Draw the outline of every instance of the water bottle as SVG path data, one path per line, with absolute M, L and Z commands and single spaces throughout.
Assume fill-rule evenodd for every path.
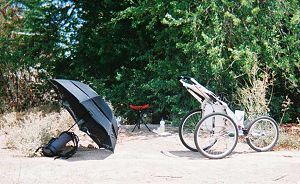
M 159 126 L 160 134 L 161 134 L 165 132 L 165 122 L 163 118 L 162 118 L 160 122 L 160 128 Z

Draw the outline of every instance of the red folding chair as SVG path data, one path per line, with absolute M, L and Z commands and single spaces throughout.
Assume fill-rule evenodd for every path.
M 140 128 L 140 124 L 142 123 L 146 126 L 149 131 L 151 131 L 150 129 L 144 121 L 143 119 L 143 115 L 145 111 L 145 110 L 149 109 L 150 105 L 148 104 L 141 105 L 137 105 L 129 104 L 129 106 L 130 108 L 138 113 L 138 120 L 137 120 L 135 125 L 132 131 L 133 132 L 137 126 L 139 130 Z

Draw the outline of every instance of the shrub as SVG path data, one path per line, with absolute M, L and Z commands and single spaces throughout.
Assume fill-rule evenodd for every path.
M 2 90 L 0 92 L 0 101 L 1 99 L 0 110 L 3 112 L 9 110 L 23 111 L 31 107 L 34 107 L 55 102 L 53 99 L 53 95 L 49 89 L 49 83 L 47 80 L 51 77 L 45 69 L 41 68 L 40 63 L 32 67 L 23 67 L 16 69 L 9 68 L 5 71 L 2 71 L 0 85 L 2 86 Z
M 248 74 L 249 78 L 249 83 L 245 85 L 245 87 L 238 88 L 235 98 L 240 104 L 244 109 L 247 116 L 249 120 L 252 120 L 257 117 L 261 115 L 267 115 L 269 111 L 269 102 L 270 100 L 267 95 L 269 91 L 269 87 L 272 87 L 273 83 L 273 79 L 269 80 L 269 74 L 266 72 L 261 70 L 257 65 L 258 64 L 254 64 L 252 68 Z
M 2 128 L 0 130 L 6 134 L 6 146 L 9 148 L 18 150 L 22 154 L 26 156 L 32 156 L 35 154 L 35 150 L 40 146 L 48 142 L 52 137 L 56 137 L 63 131 L 67 130 L 74 122 L 69 114 L 65 109 L 59 112 L 45 112 L 39 109 L 34 109 L 26 112 L 13 112 L 4 114 L 1 119 Z
M 279 139 L 277 145 L 278 148 L 283 149 L 300 149 L 300 139 L 299 135 L 300 131 L 300 126 L 299 122 L 298 124 L 293 123 L 295 124 L 285 124 L 281 125 L 281 129 Z

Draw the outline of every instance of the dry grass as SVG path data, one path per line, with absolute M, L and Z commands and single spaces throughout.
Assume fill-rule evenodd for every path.
M 298 135 L 289 134 L 285 132 L 281 132 L 279 138 L 277 145 L 278 149 L 285 150 L 290 150 L 295 149 L 300 150 L 300 136 Z
M 46 112 L 36 109 L 30 111 L 21 113 L 13 112 L 4 114 L 0 119 L 0 131 L 6 135 L 6 144 L 7 148 L 11 149 L 15 149 L 19 151 L 26 156 L 33 156 L 36 149 L 40 146 L 48 142 L 52 137 L 56 137 L 63 131 L 67 130 L 74 122 L 69 114 L 65 109 L 60 112 Z
M 291 150 L 293 149 L 300 150 L 300 124 L 288 124 L 286 125 L 282 125 L 280 129 L 280 133 L 278 142 L 276 147 L 278 148 L 276 149 L 287 150 Z
M 246 113 L 248 120 L 252 120 L 256 117 L 263 115 L 268 115 L 269 109 L 269 104 L 272 97 L 272 89 L 274 80 L 275 80 L 273 75 L 270 71 L 266 70 L 265 71 L 259 68 L 257 64 L 254 64 L 250 71 L 246 74 L 249 76 L 249 82 L 243 88 L 239 88 L 235 97 L 236 101 L 243 107 Z M 295 149 L 300 150 L 300 124 L 290 124 L 282 125 L 284 114 L 289 107 L 292 103 L 287 96 L 282 105 L 282 110 L 283 114 L 281 119 L 279 123 L 280 129 L 279 139 L 275 149 L 282 150 L 288 150 Z M 270 92 L 270 95 L 266 95 Z
M 244 108 L 246 113 L 249 120 L 252 120 L 257 117 L 261 115 L 267 115 L 269 111 L 269 107 L 268 109 L 270 99 L 267 99 L 267 96 L 268 88 L 272 86 L 273 84 L 273 79 L 269 77 L 269 76 L 268 72 L 264 71 L 263 71 L 255 64 L 254 64 L 251 70 L 248 74 L 249 78 L 249 84 L 242 88 L 239 88 L 237 91 L 236 99 L 240 105 Z M 258 73 L 261 72 L 260 74 Z

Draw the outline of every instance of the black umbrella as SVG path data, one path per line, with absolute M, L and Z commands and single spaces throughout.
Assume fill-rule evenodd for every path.
M 83 83 L 77 81 L 60 79 L 52 79 L 51 82 L 54 86 L 56 91 L 60 96 L 64 106 L 72 116 L 79 127 L 80 130 L 86 133 L 96 142 L 98 146 L 114 151 L 118 133 L 118 128 L 116 119 L 113 114 L 112 111 L 105 101 L 92 89 L 87 85 Z

